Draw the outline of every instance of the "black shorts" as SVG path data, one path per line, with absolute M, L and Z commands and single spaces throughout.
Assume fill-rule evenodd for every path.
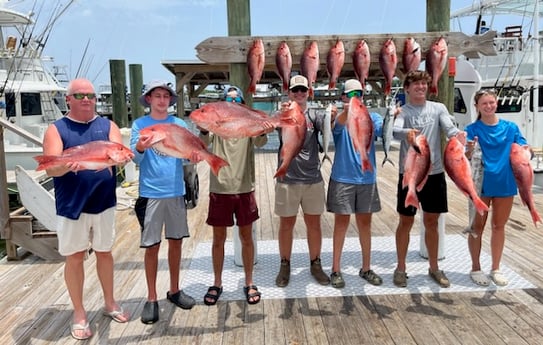
M 416 192 L 422 211 L 430 213 L 444 213 L 448 212 L 447 193 L 447 188 L 445 176 L 445 172 L 429 176 L 423 188 L 420 192 Z M 397 212 L 406 216 L 414 216 L 418 210 L 412 206 L 405 207 L 405 199 L 407 195 L 408 188 L 402 188 L 402 184 L 403 174 L 400 174 L 399 177 L 397 189 Z

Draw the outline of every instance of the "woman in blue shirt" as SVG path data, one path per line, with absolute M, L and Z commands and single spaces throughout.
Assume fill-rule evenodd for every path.
M 488 212 L 482 216 L 476 213 L 472 226 L 472 236 L 468 236 L 468 244 L 472 261 L 471 279 L 478 285 L 487 286 L 491 279 L 496 285 L 503 286 L 508 284 L 508 280 L 499 269 L 505 241 L 505 225 L 509 219 L 514 197 L 517 193 L 517 187 L 511 166 L 509 157 L 512 144 L 517 143 L 521 145 L 528 145 L 526 140 L 515 123 L 501 119 L 496 115 L 497 103 L 497 96 L 494 90 L 481 90 L 475 94 L 475 106 L 479 115 L 476 121 L 465 128 L 468 141 L 466 156 L 470 159 L 476 142 L 479 144 L 482 154 L 483 176 L 480 198 L 493 209 L 491 223 L 492 227 L 491 244 L 492 267 L 489 278 L 481 269 L 480 262 L 480 257 L 482 242 L 482 235 L 488 216 Z

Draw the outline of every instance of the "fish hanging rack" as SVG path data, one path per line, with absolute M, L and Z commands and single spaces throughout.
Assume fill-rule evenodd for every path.
M 360 40 L 365 40 L 368 45 L 371 56 L 370 76 L 382 75 L 379 69 L 379 53 L 383 44 L 387 39 L 392 38 L 396 46 L 396 50 L 399 61 L 396 72 L 396 76 L 402 76 L 401 68 L 404 66 L 400 63 L 403 52 L 405 39 L 413 37 L 421 47 L 423 60 L 432 43 L 440 37 L 444 37 L 448 46 L 448 57 L 455 57 L 463 55 L 469 58 L 477 58 L 481 55 L 492 56 L 497 54 L 494 45 L 494 38 L 498 36 L 496 31 L 489 31 L 482 35 L 469 35 L 459 32 L 438 31 L 436 32 L 411 33 L 367 34 L 345 35 L 310 35 L 288 36 L 237 36 L 211 37 L 204 40 L 195 47 L 199 59 L 205 63 L 212 64 L 246 63 L 248 50 L 255 39 L 262 39 L 265 47 L 265 64 L 264 71 L 274 71 L 276 51 L 281 42 L 285 41 L 288 45 L 292 56 L 292 71 L 300 70 L 300 59 L 306 46 L 313 41 L 317 41 L 319 49 L 319 57 L 320 63 L 319 78 L 326 78 L 326 60 L 329 49 L 339 40 L 343 41 L 345 49 L 345 62 L 342 74 L 349 73 L 352 68 L 352 59 L 351 55 Z

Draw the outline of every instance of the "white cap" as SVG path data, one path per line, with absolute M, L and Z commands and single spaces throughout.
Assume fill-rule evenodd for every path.
M 302 86 L 306 88 L 307 89 L 309 89 L 308 82 L 307 78 L 302 75 L 295 75 L 297 76 L 293 76 L 290 80 L 290 84 L 289 89 L 292 89 L 297 86 Z
M 363 91 L 361 83 L 358 80 L 354 79 L 348 79 L 344 84 L 344 93 L 348 93 L 348 92 L 357 90 L 358 91 Z

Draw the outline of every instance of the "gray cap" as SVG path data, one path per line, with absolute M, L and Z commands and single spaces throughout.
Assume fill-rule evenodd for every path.
M 150 94 L 150 92 L 156 88 L 162 88 L 170 92 L 171 96 L 169 105 L 171 106 L 176 103 L 178 97 L 174 90 L 172 88 L 170 84 L 165 81 L 159 80 L 154 80 L 149 83 L 150 84 L 145 85 L 142 95 L 139 98 L 139 102 L 144 106 L 149 107 L 150 105 L 146 100 L 146 96 Z

